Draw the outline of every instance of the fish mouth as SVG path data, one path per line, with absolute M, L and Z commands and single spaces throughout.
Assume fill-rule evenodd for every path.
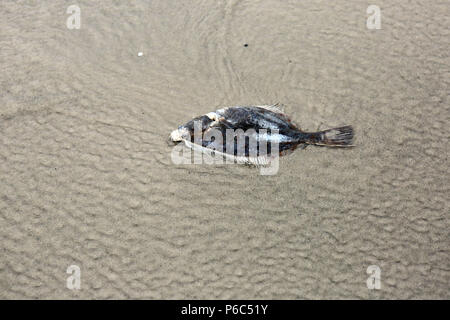
M 174 143 L 178 143 L 190 136 L 189 131 L 188 129 L 184 127 L 181 127 L 177 129 L 173 131 L 172 131 L 169 137 L 169 140 Z
M 167 145 L 170 146 L 174 146 L 180 143 L 182 141 L 173 141 L 171 135 L 168 135 L 166 141 Z
M 180 131 L 180 129 L 175 129 L 177 130 L 172 131 L 169 137 L 169 139 L 173 142 L 178 142 L 182 141 L 182 135 Z

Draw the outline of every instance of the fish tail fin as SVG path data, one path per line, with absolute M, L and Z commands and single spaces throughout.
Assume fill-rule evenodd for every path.
M 352 126 L 344 126 L 342 127 L 334 128 L 312 133 L 309 134 L 306 142 L 309 144 L 336 147 L 353 147 L 352 141 L 353 141 L 354 132 Z

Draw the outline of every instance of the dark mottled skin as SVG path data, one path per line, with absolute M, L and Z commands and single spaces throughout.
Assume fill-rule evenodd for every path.
M 204 133 L 211 129 L 219 130 L 222 134 L 222 138 L 223 144 L 217 146 L 218 141 L 204 139 L 201 146 L 216 149 L 220 149 L 229 154 L 250 156 L 248 155 L 260 155 L 258 143 L 256 149 L 249 150 L 249 138 L 245 137 L 245 150 L 238 152 L 237 147 L 237 138 L 234 139 L 234 151 L 227 150 L 226 145 L 226 129 L 236 130 L 241 129 L 245 132 L 250 129 L 254 129 L 260 142 L 267 145 L 267 155 L 271 155 L 272 151 L 272 145 L 270 138 L 273 129 L 277 129 L 282 138 L 278 146 L 280 155 L 284 155 L 294 150 L 299 146 L 304 147 L 310 144 L 336 146 L 346 146 L 350 144 L 353 134 L 351 127 L 345 127 L 317 132 L 304 132 L 295 126 L 288 117 L 280 112 L 276 112 L 260 107 L 233 107 L 225 109 L 223 113 L 219 113 L 219 121 L 215 121 L 211 119 L 206 115 L 195 118 L 181 127 L 187 128 L 191 133 L 191 142 L 198 143 L 194 139 L 194 121 L 201 123 L 201 132 Z M 338 137 L 338 139 L 329 140 L 324 134 L 332 130 L 339 130 L 343 135 Z M 269 138 L 259 135 L 261 129 L 267 130 Z
M 243 131 L 254 128 L 258 133 L 260 129 L 266 129 L 269 133 L 271 129 L 277 129 L 279 134 L 289 137 L 295 141 L 291 142 L 285 142 L 279 143 L 279 149 L 280 153 L 295 149 L 298 145 L 306 142 L 309 136 L 309 135 L 299 130 L 286 115 L 268 110 L 264 108 L 256 107 L 243 107 L 239 108 L 230 108 L 225 111 L 224 116 L 226 126 L 232 129 L 241 128 Z M 268 153 L 270 154 L 271 145 L 269 141 L 268 146 Z M 249 149 L 246 148 L 246 155 Z

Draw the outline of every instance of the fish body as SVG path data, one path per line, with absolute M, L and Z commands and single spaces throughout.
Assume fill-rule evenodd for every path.
M 288 154 L 300 146 L 304 148 L 308 145 L 317 145 L 335 147 L 351 147 L 353 136 L 353 130 L 351 126 L 347 126 L 315 132 L 305 132 L 299 129 L 283 111 L 275 106 L 238 106 L 223 108 L 206 114 L 193 119 L 172 132 L 170 137 L 173 142 L 184 142 L 188 147 L 205 152 L 215 151 L 225 156 L 234 157 L 237 162 L 257 163 L 268 163 L 271 158 Z M 196 139 L 195 132 L 201 135 L 201 139 Z

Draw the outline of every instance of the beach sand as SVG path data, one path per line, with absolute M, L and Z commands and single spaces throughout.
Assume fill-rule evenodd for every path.
M 0 237 L 0 299 L 138 298 L 155 299 L 387 299 L 450 298 L 449 141 L 450 26 L 448 1 L 377 1 L 381 11 L 381 29 L 367 29 L 367 1 L 111 1 L 2 1 L 0 5 Z M 233 165 L 174 165 L 167 139 L 170 132 L 193 117 L 225 106 L 270 104 L 283 103 L 286 112 L 305 130 L 345 125 L 355 126 L 355 149 L 306 148 L 280 159 L 279 173 L 267 177 L 253 167 Z M 67 28 L 68 6 L 76 3 L 81 10 L 81 29 Z M 68 266 L 80 267 L 81 285 L 79 291 L 66 288 Z M 368 266 L 379 266 L 381 289 L 367 288 Z

